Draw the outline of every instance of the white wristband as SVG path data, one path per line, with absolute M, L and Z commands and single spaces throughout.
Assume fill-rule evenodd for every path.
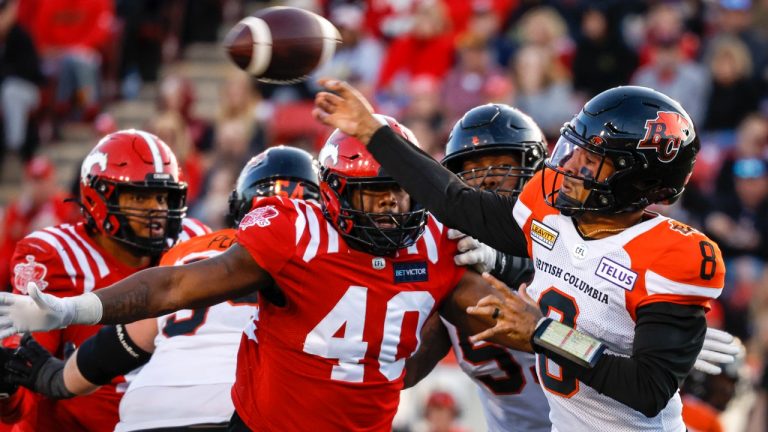
M 79 296 L 64 298 L 69 301 L 70 301 L 74 310 L 74 316 L 71 324 L 83 324 L 90 325 L 99 323 L 103 314 L 103 306 L 101 300 L 94 293 L 90 292 Z

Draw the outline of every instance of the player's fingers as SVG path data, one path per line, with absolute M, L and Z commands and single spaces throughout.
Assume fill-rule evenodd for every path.
M 479 246 L 479 242 L 475 239 L 471 237 L 464 237 L 458 241 L 457 245 L 457 249 L 461 252 L 465 252 L 471 250 L 477 249 Z
M 722 373 L 722 369 L 718 366 L 707 362 L 702 360 L 696 360 L 694 367 L 695 369 L 710 375 L 718 375 Z
M 453 229 L 452 228 L 448 230 L 447 235 L 449 239 L 453 240 L 460 239 L 467 236 L 465 234 L 459 230 Z
M 512 301 L 516 303 L 519 299 L 506 284 L 502 282 L 487 272 L 483 272 L 482 276 L 505 300 Z
M 713 339 L 721 342 L 730 344 L 735 340 L 734 336 L 727 332 L 718 329 L 712 328 L 707 328 L 706 335 L 705 334 L 706 339 Z
M 702 350 L 697 358 L 711 363 L 724 364 L 729 364 L 734 362 L 735 358 L 730 355 L 708 350 Z
M 0 292 L 0 305 L 10 305 L 14 304 L 15 300 L 15 295 L 7 292 Z
M 712 340 L 705 340 L 703 346 L 703 350 L 713 351 L 735 356 L 739 354 L 741 350 L 740 346 L 731 344 L 724 343 Z
M 497 297 L 498 296 L 491 295 L 487 295 L 479 300 L 476 304 L 475 306 L 477 307 L 482 306 L 489 306 L 500 307 L 502 304 L 502 300 Z
M 501 312 L 496 312 L 497 310 L 501 311 L 501 308 L 494 306 L 472 306 L 467 308 L 467 313 L 471 315 L 480 316 L 486 316 L 495 319 L 494 316 L 495 314 L 497 319 L 500 316 Z
M 465 252 L 454 256 L 454 261 L 456 265 L 461 266 L 468 266 L 476 264 L 480 261 L 477 255 L 473 251 Z
M 4 329 L 9 328 L 14 326 L 13 321 L 11 318 L 7 317 L 3 317 L 1 318 L 0 319 L 0 329 Z
M 500 334 L 505 334 L 507 331 L 506 327 L 502 325 L 497 325 L 474 335 L 470 336 L 469 339 L 471 343 L 477 343 L 475 342 L 486 340 Z
M 520 297 L 521 298 L 527 303 L 533 306 L 538 308 L 538 305 L 535 300 L 534 300 L 529 296 L 527 292 L 528 286 L 526 283 L 522 283 L 519 287 L 518 289 L 518 293 Z

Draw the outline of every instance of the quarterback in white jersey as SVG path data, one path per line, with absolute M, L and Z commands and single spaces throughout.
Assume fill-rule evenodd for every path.
M 544 169 L 527 183 L 518 201 L 487 191 L 473 190 L 376 120 L 362 96 L 344 82 L 320 80 L 333 93 L 321 92 L 316 97 L 315 116 L 321 121 L 356 135 L 396 181 L 448 226 L 455 227 L 500 251 L 533 259 L 536 269 L 530 293 L 534 300 L 502 290 L 504 301 L 490 295 L 467 312 L 495 319 L 498 325 L 471 338 L 473 342 L 495 335 L 531 340 L 529 348 L 537 351 L 537 374 L 549 401 L 553 430 L 649 430 L 684 431 L 678 388 L 696 361 L 705 339 L 707 302 L 721 293 L 725 270 L 718 246 L 702 234 L 685 225 L 645 210 L 650 204 L 675 202 L 683 192 L 701 145 L 689 116 L 676 101 L 651 89 L 640 87 L 615 87 L 595 97 L 562 130 L 562 135 Z M 534 326 L 531 317 L 542 316 Z

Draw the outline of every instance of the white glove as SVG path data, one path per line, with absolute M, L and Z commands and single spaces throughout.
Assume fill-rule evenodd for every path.
M 742 347 L 740 342 L 730 334 L 726 332 L 712 328 L 707 328 L 704 344 L 702 349 L 698 356 L 694 365 L 695 369 L 711 375 L 718 375 L 722 373 L 721 365 L 733 363 L 738 355 L 741 353 Z
M 0 340 L 18 333 L 44 331 L 65 327 L 71 324 L 95 324 L 100 321 L 102 314 L 102 305 L 98 297 L 92 293 L 87 293 L 79 296 L 62 298 L 42 293 L 34 282 L 30 282 L 27 287 L 28 296 L 13 294 L 5 292 L 0 293 Z
M 496 261 L 496 257 L 497 251 L 473 238 L 455 229 L 448 229 L 448 238 L 453 240 L 460 239 L 457 244 L 459 253 L 454 258 L 455 264 L 461 266 L 473 266 L 479 273 L 490 272 L 494 268 Z

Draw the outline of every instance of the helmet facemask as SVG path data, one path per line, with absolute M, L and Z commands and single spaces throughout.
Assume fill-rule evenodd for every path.
M 650 204 L 642 199 L 629 205 L 620 205 L 616 198 L 613 185 L 615 180 L 624 177 L 632 171 L 634 156 L 629 152 L 603 147 L 600 137 L 587 141 L 565 126 L 550 158 L 545 161 L 545 168 L 542 174 L 542 189 L 547 204 L 558 209 L 563 215 L 572 216 L 585 212 L 591 212 L 605 214 L 614 214 L 634 211 Z M 555 176 L 547 176 L 548 172 Z
M 532 158 L 526 156 L 527 152 L 524 150 L 496 149 L 492 151 L 467 153 L 463 158 L 456 158 L 450 165 L 457 168 L 456 174 L 467 184 L 474 188 L 492 191 L 498 194 L 517 198 L 527 181 L 532 178 L 540 163 L 540 159 L 534 164 L 529 163 Z M 483 156 L 509 156 L 512 163 L 491 164 L 483 163 Z M 467 165 L 476 167 L 465 169 Z
M 109 180 L 96 178 L 93 189 L 97 191 L 106 205 L 106 215 L 102 226 L 98 228 L 111 238 L 127 246 L 136 254 L 141 256 L 146 255 L 155 256 L 160 254 L 172 246 L 176 241 L 181 231 L 183 219 L 186 215 L 186 184 L 170 183 L 158 184 L 150 182 L 138 183 L 120 183 Z M 167 209 L 150 209 L 138 207 L 121 206 L 119 200 L 120 194 L 140 192 L 142 193 L 150 191 L 166 193 Z M 135 224 L 146 226 L 150 232 L 149 237 L 139 236 L 131 226 L 131 221 Z M 94 218 L 88 218 L 92 225 L 96 225 Z
M 412 246 L 422 234 L 426 225 L 426 211 L 411 199 L 409 212 L 377 212 L 365 211 L 363 196 L 366 192 L 376 192 L 401 188 L 394 180 L 388 177 L 344 177 L 326 170 L 323 173 L 321 186 L 322 190 L 323 208 L 326 215 L 337 227 L 342 235 L 351 247 L 376 255 L 384 256 L 393 254 L 400 249 Z

